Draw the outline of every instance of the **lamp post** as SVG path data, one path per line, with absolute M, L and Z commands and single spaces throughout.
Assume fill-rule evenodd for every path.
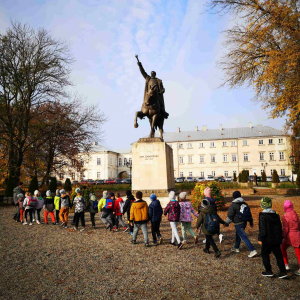
M 294 184 L 293 175 L 294 164 L 295 160 L 295 156 L 293 155 L 292 154 L 289 158 L 292 166 L 292 184 Z
M 130 184 L 132 184 L 131 179 L 131 172 L 132 166 L 131 162 L 126 162 L 126 165 L 129 169 L 130 167 Z
M 261 165 L 264 169 L 265 172 L 266 166 L 267 168 L 268 163 L 261 163 Z

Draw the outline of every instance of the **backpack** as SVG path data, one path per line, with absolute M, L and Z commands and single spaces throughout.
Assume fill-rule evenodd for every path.
M 236 216 L 242 220 L 240 221 L 246 222 L 250 220 L 251 218 L 251 213 L 250 209 L 248 205 L 244 203 L 242 203 L 240 207 L 240 211 L 239 212 Z
M 37 200 L 35 198 L 31 197 L 29 197 L 29 200 L 27 205 L 30 207 L 34 208 L 34 206 L 35 208 L 37 204 Z
M 111 199 L 107 199 L 106 208 L 107 209 L 113 209 L 113 205 L 114 207 L 113 202 Z
M 119 202 L 119 209 L 120 213 L 124 214 L 123 213 L 123 211 L 125 203 L 123 200 Z
M 204 225 L 205 229 L 210 233 L 213 233 L 211 234 L 218 232 L 219 228 L 219 220 L 217 215 L 215 214 L 206 214 L 205 216 L 205 220 Z
M 94 201 L 93 202 L 93 209 L 97 211 L 98 211 L 98 201 L 96 200 Z

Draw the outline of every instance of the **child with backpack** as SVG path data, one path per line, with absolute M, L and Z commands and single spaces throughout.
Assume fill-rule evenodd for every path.
M 206 239 L 206 245 L 204 249 L 203 250 L 204 252 L 209 254 L 210 252 L 209 250 L 211 245 L 215 253 L 216 258 L 220 256 L 221 254 L 213 239 L 213 235 L 217 234 L 219 232 L 220 228 L 220 223 L 225 225 L 226 223 L 220 217 L 217 213 L 217 211 L 211 206 L 209 201 L 207 199 L 203 199 L 201 203 L 201 207 L 202 207 L 201 211 L 197 220 L 196 227 L 198 232 L 199 227 L 202 225 L 202 230 L 205 235 Z
M 265 277 L 273 277 L 273 274 L 270 262 L 270 256 L 271 252 L 275 255 L 280 272 L 279 278 L 284 278 L 288 276 L 286 271 L 282 253 L 280 247 L 282 240 L 282 227 L 280 217 L 272 208 L 272 201 L 269 197 L 265 197 L 261 199 L 260 205 L 263 210 L 259 215 L 259 227 L 258 244 L 262 245 L 261 254 L 264 266 L 266 271 L 261 273 Z
M 60 206 L 60 193 L 58 188 L 56 191 L 56 193 L 54 199 L 55 212 L 56 216 L 56 223 L 59 224 L 59 220 Z
M 125 202 L 124 202 L 122 198 L 121 198 L 119 193 L 116 193 L 116 198 L 117 198 L 114 203 L 114 206 L 113 211 L 115 215 L 116 220 L 115 231 L 117 231 L 120 222 L 123 228 L 124 233 L 125 232 L 129 229 L 127 228 L 122 218 L 123 210 Z
M 29 214 L 30 220 L 29 226 L 30 225 L 31 227 L 33 220 L 33 211 L 37 204 L 37 202 L 36 198 L 32 197 L 32 194 L 30 192 L 26 192 L 28 193 L 25 193 L 25 197 L 26 197 L 23 203 L 23 205 L 25 208 L 25 223 L 24 221 L 23 225 L 27 225 L 27 214 Z
M 282 218 L 283 231 L 282 234 L 284 238 L 282 243 L 281 248 L 282 253 L 285 264 L 286 270 L 290 270 L 288 263 L 287 248 L 291 246 L 294 247 L 296 255 L 298 259 L 299 265 L 299 270 L 295 271 L 294 274 L 300 276 L 300 221 L 298 216 L 294 209 L 291 201 L 287 200 L 284 204 L 284 209 L 285 213 Z
M 127 219 L 129 226 L 129 234 L 132 235 L 133 235 L 133 226 L 131 226 L 130 221 L 130 211 L 132 203 L 135 201 L 135 197 L 133 196 L 131 191 L 129 190 L 127 190 L 126 193 L 127 198 L 124 205 L 123 210 L 123 216 L 126 212 L 127 214 Z
M 157 244 L 162 244 L 163 240 L 163 239 L 160 232 L 160 225 L 163 212 L 160 202 L 155 194 L 151 194 L 150 197 L 151 203 L 149 206 L 149 219 L 151 222 L 151 231 L 153 239 L 153 243 L 156 247 Z
M 194 240 L 194 244 L 197 244 L 198 240 L 197 236 L 194 232 L 191 227 L 191 223 L 193 219 L 192 214 L 196 217 L 200 216 L 199 215 L 194 209 L 191 204 L 186 198 L 186 192 L 183 192 L 179 194 L 180 213 L 180 218 L 183 240 L 182 244 L 187 244 L 187 230 L 193 236 Z
M 180 219 L 180 210 L 181 210 L 179 202 L 175 199 L 175 191 L 170 191 L 169 196 L 170 202 L 169 202 L 164 210 L 164 215 L 168 215 L 168 220 L 170 224 L 172 231 L 172 238 L 170 242 L 171 245 L 176 246 L 175 241 L 175 237 L 177 241 L 177 247 L 179 251 L 183 246 L 183 244 L 181 243 L 179 235 L 177 230 L 177 226 Z
M 53 211 L 54 211 L 54 199 L 51 195 L 51 191 L 49 189 L 46 193 L 45 202 L 44 206 L 45 208 L 44 214 L 45 224 L 48 225 L 48 214 L 50 215 L 53 225 L 56 225 L 55 219 Z
M 90 215 L 91 222 L 92 224 L 92 228 L 95 229 L 95 214 L 98 213 L 98 202 L 95 195 L 91 195 L 90 199 L 87 205 L 87 209 L 85 210 L 89 211 Z
M 41 225 L 40 213 L 44 205 L 44 201 L 40 194 L 38 190 L 37 189 L 34 193 L 37 200 L 37 205 L 35 209 L 36 216 L 36 220 L 37 224 Z
M 232 248 L 232 252 L 238 253 L 240 252 L 239 247 L 242 239 L 250 251 L 249 258 L 251 258 L 257 255 L 257 252 L 249 240 L 245 232 L 246 227 L 248 222 L 250 223 L 250 227 L 253 228 L 253 220 L 250 208 L 243 198 L 242 199 L 241 194 L 238 190 L 233 193 L 233 200 L 229 207 L 228 212 L 227 218 L 225 222 L 229 225 L 233 221 L 236 231 L 236 239 L 234 247 Z
M 110 231 L 114 231 L 115 221 L 115 217 L 113 211 L 114 207 L 115 197 L 114 193 L 111 192 L 106 200 L 106 202 L 104 208 L 106 211 L 107 216 L 106 217 L 107 221 L 109 225 L 107 228 L 110 228 Z
M 106 199 L 108 198 L 108 193 L 107 191 L 103 191 L 103 195 L 98 204 L 98 211 L 101 212 L 100 215 L 100 220 L 103 222 L 107 230 L 110 226 L 110 224 L 107 220 L 107 218 L 108 214 L 107 211 L 105 207 L 106 203 Z
M 16 204 L 19 208 L 20 219 L 21 225 L 23 222 L 24 215 L 25 209 L 23 204 L 24 202 L 24 195 L 22 193 L 18 193 L 20 194 L 17 194 L 17 200 Z
M 84 231 L 85 229 L 85 220 L 84 215 L 86 207 L 85 203 L 86 203 L 85 199 L 84 198 L 81 194 L 80 192 L 80 188 L 76 188 L 75 191 L 76 192 L 76 196 L 73 201 L 73 205 L 75 206 L 75 225 L 74 229 L 77 230 L 78 230 L 79 219 L 80 217 L 82 229 L 79 231 Z

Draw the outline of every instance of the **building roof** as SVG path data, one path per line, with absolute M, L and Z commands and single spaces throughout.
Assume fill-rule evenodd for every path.
M 283 136 L 287 136 L 288 134 L 281 130 L 275 129 L 271 127 L 267 126 L 258 126 L 254 127 L 248 127 L 232 128 L 212 129 L 193 131 L 168 132 L 164 132 L 163 136 L 165 142 L 179 142 L 192 141 L 213 140 L 234 139 L 245 138 L 262 137 Z M 156 136 L 159 137 L 159 132 L 157 132 Z
M 122 149 L 118 149 L 113 152 L 115 152 L 121 154 L 130 154 L 131 152 L 131 148 L 126 148 Z
M 115 152 L 109 149 L 104 147 L 104 146 L 97 144 L 93 144 L 91 148 L 91 151 L 94 152 L 106 152 L 110 151 L 111 152 Z

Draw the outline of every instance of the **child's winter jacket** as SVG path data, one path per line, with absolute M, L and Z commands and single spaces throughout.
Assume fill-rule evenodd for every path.
M 171 200 L 168 204 L 164 210 L 164 215 L 167 215 L 168 213 L 168 221 L 171 222 L 179 222 L 180 218 L 180 210 L 181 210 L 179 202 L 176 200 Z
M 68 195 L 65 195 L 60 197 L 60 201 L 59 204 L 61 208 L 68 208 L 72 207 L 70 199 Z
M 283 215 L 282 220 L 283 229 L 282 234 L 284 238 L 283 243 L 284 243 L 291 246 L 296 248 L 300 247 L 300 222 L 299 218 L 297 214 L 294 210 L 288 212 Z
M 45 199 L 44 203 L 45 207 L 45 210 L 49 212 L 52 212 L 54 209 L 54 198 L 50 196 L 47 196 Z
M 94 202 L 93 200 L 89 200 L 89 202 L 88 202 L 86 210 L 91 213 L 98 213 L 98 202 L 97 205 L 97 210 L 96 210 L 92 207 L 94 206 Z M 95 201 L 97 201 L 96 199 Z
M 187 202 L 182 202 L 178 203 L 180 204 L 181 211 L 180 209 L 180 221 L 183 222 L 191 222 L 193 219 L 192 215 L 193 213 L 195 217 L 198 217 L 199 215 L 194 209 L 189 201 L 185 201 Z
M 124 215 L 127 211 L 127 220 L 130 220 L 130 211 L 132 203 L 136 200 L 135 199 L 133 195 L 128 195 L 123 208 L 123 213 Z
M 36 197 L 37 201 L 37 204 L 36 209 L 42 209 L 44 204 L 44 201 L 42 197 Z
M 21 197 L 20 199 L 19 197 L 16 203 L 16 205 L 18 205 L 20 210 L 23 209 L 24 209 L 23 202 L 24 204 L 24 197 Z
M 61 206 L 60 208 L 60 196 L 58 195 L 57 194 L 54 198 L 55 211 L 56 210 L 60 210 Z
M 123 200 L 120 196 L 120 198 L 116 199 L 114 203 L 114 206 L 113 211 L 114 211 L 116 216 L 121 216 L 122 214 L 120 211 L 120 204 L 119 206 L 120 202 L 124 201 Z
M 86 208 L 85 202 L 86 204 L 84 197 L 80 196 L 76 196 L 73 201 L 73 205 L 75 206 L 75 213 L 77 213 L 84 212 Z
M 140 199 L 132 203 L 130 211 L 130 220 L 131 222 L 134 221 L 134 223 L 138 223 L 140 224 L 149 222 L 148 221 L 149 213 L 149 209 L 147 204 L 146 201 Z
M 161 219 L 163 212 L 161 205 L 159 200 L 155 199 L 157 200 L 152 200 L 152 201 L 149 206 L 149 220 L 152 222 L 157 222 L 161 221 Z
M 24 200 L 23 205 L 25 208 L 25 210 L 36 208 L 34 207 L 28 206 L 28 204 L 31 198 L 34 198 L 30 196 L 31 197 L 26 197 Z

